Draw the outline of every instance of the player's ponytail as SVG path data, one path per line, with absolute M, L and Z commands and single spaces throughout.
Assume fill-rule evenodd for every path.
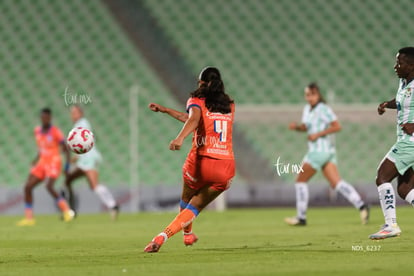
M 199 88 L 190 95 L 193 97 L 205 98 L 205 102 L 207 109 L 211 112 L 217 112 L 221 113 L 226 114 L 231 112 L 231 104 L 234 102 L 225 92 L 224 84 L 221 78 L 220 72 L 217 68 L 213 67 L 205 67 L 201 72 L 199 76 L 200 83 Z

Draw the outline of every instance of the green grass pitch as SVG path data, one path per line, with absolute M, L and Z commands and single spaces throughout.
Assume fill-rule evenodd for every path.
M 414 250 L 414 210 L 410 207 L 399 207 L 397 211 L 400 225 L 403 231 L 401 237 L 378 241 L 367 240 L 368 235 L 378 230 L 383 220 L 381 210 L 377 207 L 372 209 L 370 225 L 360 225 L 358 212 L 351 208 L 310 208 L 309 213 L 309 226 L 299 228 L 284 225 L 283 217 L 295 214 L 294 209 L 247 209 L 231 210 L 221 213 L 210 211 L 202 212 L 195 222 L 194 231 L 199 237 L 199 242 L 191 247 L 185 247 L 182 242 L 182 235 L 178 234 L 172 238 L 155 254 L 143 253 L 143 249 L 153 236 L 161 231 L 175 215 L 174 213 L 162 213 L 122 214 L 117 222 L 111 222 L 106 214 L 94 215 L 80 215 L 74 222 L 66 224 L 58 220 L 57 216 L 37 216 L 37 226 L 22 229 L 13 225 L 19 218 L 7 216 L 0 217 L 0 275 L 133 275 L 333 275 L 406 275 L 412 271 L 412 258 Z

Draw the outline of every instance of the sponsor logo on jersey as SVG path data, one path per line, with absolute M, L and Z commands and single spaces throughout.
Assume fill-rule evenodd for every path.
M 210 119 L 212 119 L 231 120 L 232 114 L 233 113 L 224 114 L 217 112 L 212 112 L 206 111 L 206 116 Z

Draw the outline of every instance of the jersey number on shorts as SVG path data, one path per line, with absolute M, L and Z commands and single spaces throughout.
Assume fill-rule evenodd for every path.
M 226 142 L 227 134 L 227 121 L 217 120 L 215 120 L 214 123 L 214 130 L 215 132 L 220 134 L 220 141 L 222 142 Z

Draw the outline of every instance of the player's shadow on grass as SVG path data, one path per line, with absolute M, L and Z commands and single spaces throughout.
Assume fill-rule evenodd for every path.
M 302 244 L 280 245 L 267 244 L 262 246 L 243 246 L 239 247 L 215 248 L 198 248 L 193 250 L 198 251 L 207 251 L 226 252 L 249 251 L 321 251 L 325 252 L 330 251 L 335 252 L 339 249 L 335 250 L 331 249 L 323 250 L 310 250 L 312 243 L 302 243 Z

